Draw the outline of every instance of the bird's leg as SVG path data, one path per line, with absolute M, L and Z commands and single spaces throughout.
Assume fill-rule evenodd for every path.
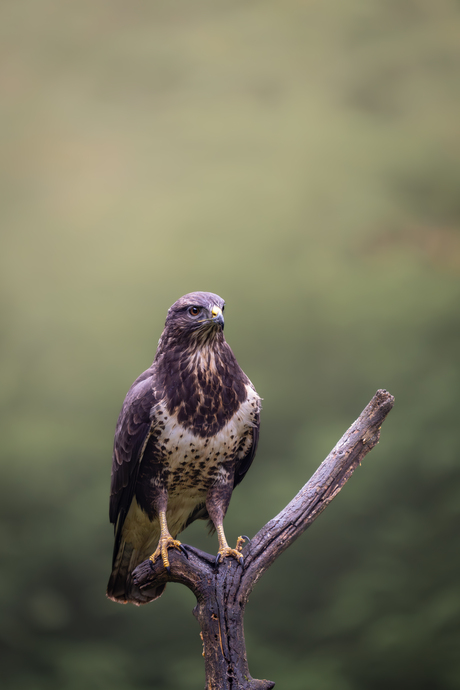
M 220 562 L 225 558 L 231 556 L 237 559 L 242 566 L 243 564 L 242 547 L 246 540 L 243 536 L 238 536 L 236 547 L 235 549 L 230 548 L 227 542 L 222 524 L 218 524 L 216 527 L 219 543 L 219 550 L 216 559 L 216 564 Z
M 184 553 L 188 557 L 183 548 L 180 541 L 174 539 L 169 532 L 166 517 L 166 510 L 161 508 L 158 512 L 160 525 L 160 537 L 158 545 L 154 553 L 150 556 L 149 560 L 153 562 L 160 556 L 161 556 L 164 566 L 168 573 L 170 572 L 170 565 L 168 555 L 168 548 L 176 548 Z
M 207 511 L 216 529 L 219 542 L 219 550 L 216 559 L 216 564 L 220 562 L 225 558 L 230 556 L 236 559 L 239 563 L 243 564 L 242 545 L 247 539 L 239 536 L 235 550 L 230 548 L 226 539 L 223 526 L 223 520 L 229 504 L 233 487 L 233 481 L 230 475 L 226 477 L 227 481 L 217 482 L 209 490 L 206 502 Z

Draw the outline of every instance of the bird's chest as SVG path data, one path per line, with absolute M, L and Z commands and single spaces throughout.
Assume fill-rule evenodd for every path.
M 171 497 L 176 493 L 183 493 L 189 489 L 193 491 L 206 492 L 217 479 L 228 480 L 235 459 L 246 445 L 247 437 L 251 427 L 248 420 L 241 410 L 240 414 L 235 414 L 219 432 L 212 436 L 204 438 L 196 435 L 185 429 L 172 418 L 166 426 L 162 452 L 163 463 L 166 471 L 165 476 L 168 493 Z
M 254 423 L 255 404 L 249 397 L 217 433 L 204 437 L 183 426 L 178 419 L 178 415 L 169 415 L 165 405 L 160 404 L 155 412 L 157 423 L 157 430 L 154 434 L 154 446 L 149 454 L 154 460 L 157 469 L 153 474 L 153 480 L 167 489 L 170 499 L 176 494 L 183 494 L 188 492 L 205 495 L 210 487 L 218 480 L 225 481 L 230 480 L 236 459 L 246 454 L 251 442 L 250 434 Z

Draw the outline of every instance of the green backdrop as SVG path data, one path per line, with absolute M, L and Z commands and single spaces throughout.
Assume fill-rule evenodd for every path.
M 3 0 L 0 7 L 1 59 L 1 328 L 0 636 L 5 655 L 2 672 L 4 690 L 190 690 L 204 686 L 204 665 L 191 592 L 172 584 L 158 602 L 140 609 L 118 606 L 104 598 L 112 547 L 108 497 L 113 429 L 124 395 L 135 377 L 151 364 L 168 306 L 188 290 L 210 290 L 226 298 L 226 335 L 240 362 L 264 399 L 260 445 L 255 464 L 233 497 L 225 527 L 232 544 L 240 533 L 252 535 L 296 493 L 380 386 L 397 397 L 379 444 L 335 501 L 307 533 L 277 561 L 255 589 L 247 609 L 246 632 L 251 673 L 288 690 L 360 690 L 415 687 L 454 690 L 460 683 L 459 461 L 458 450 L 460 387 L 460 15 L 458 3 L 441 0 L 265 0 L 130 0 Z M 216 553 L 217 540 L 206 536 L 206 523 L 196 523 L 183 534 L 184 541 Z

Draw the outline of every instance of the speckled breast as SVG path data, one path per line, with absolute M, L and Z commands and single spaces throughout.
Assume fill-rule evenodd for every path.
M 177 492 L 184 496 L 184 490 L 191 489 L 194 495 L 198 493 L 205 494 L 209 488 L 219 477 L 225 481 L 234 463 L 235 458 L 244 457 L 252 443 L 251 432 L 258 410 L 258 396 L 250 386 L 246 386 L 247 398 L 223 427 L 213 435 L 205 438 L 182 426 L 176 414 L 169 416 L 165 403 L 159 403 L 156 407 L 154 414 L 157 430 L 153 432 L 152 439 L 154 446 L 150 448 L 149 457 L 153 456 L 161 467 L 156 479 L 167 488 L 170 500 Z

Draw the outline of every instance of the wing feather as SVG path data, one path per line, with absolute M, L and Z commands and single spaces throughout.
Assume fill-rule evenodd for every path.
M 246 455 L 242 459 L 238 460 L 235 467 L 234 486 L 235 487 L 243 480 L 253 461 L 256 453 L 259 439 L 260 419 L 260 413 L 258 412 L 255 418 L 254 425 L 252 431 L 252 443 Z
M 133 498 L 135 486 L 144 449 L 152 429 L 151 411 L 156 402 L 156 398 L 154 386 L 154 370 L 152 366 L 134 382 L 125 399 L 116 427 L 113 452 L 109 514 L 110 522 L 115 525 L 114 560 L 118 551 L 122 528 Z

